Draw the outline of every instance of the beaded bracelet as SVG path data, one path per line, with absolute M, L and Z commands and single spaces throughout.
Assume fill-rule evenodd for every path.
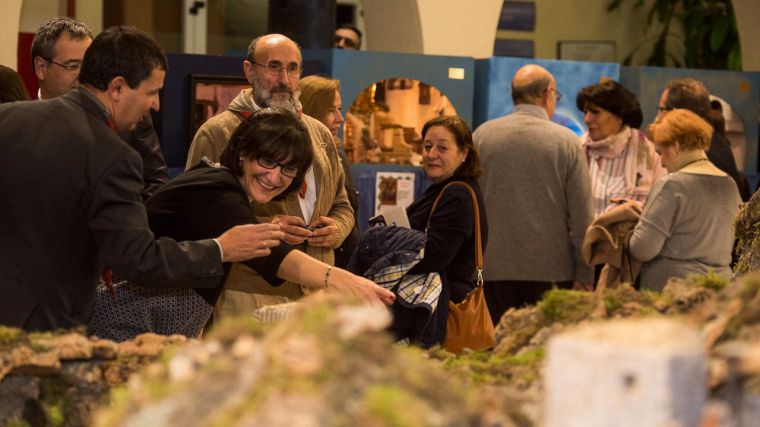
M 331 271 L 333 267 L 328 265 L 328 267 L 325 273 L 324 280 L 324 288 L 327 289 L 328 285 L 328 281 Z

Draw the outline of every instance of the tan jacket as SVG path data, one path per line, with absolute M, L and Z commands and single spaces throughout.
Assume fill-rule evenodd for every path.
M 640 272 L 642 263 L 638 261 L 631 255 L 628 244 L 633 229 L 636 225 L 641 215 L 640 207 L 630 203 L 616 206 L 603 213 L 588 227 L 583 241 L 582 252 L 583 261 L 590 265 L 605 264 L 596 285 L 597 290 L 616 287 L 623 283 L 634 284 Z
M 313 166 L 317 188 L 317 199 L 314 212 L 312 217 L 327 216 L 335 220 L 338 230 L 338 237 L 331 248 L 307 247 L 305 252 L 319 260 L 332 265 L 334 261 L 333 249 L 339 247 L 354 225 L 353 211 L 348 200 L 344 184 L 345 177 L 331 134 L 325 125 L 304 113 L 302 120 L 310 135 L 314 150 Z M 261 305 L 253 302 L 254 294 L 280 296 L 289 299 L 297 299 L 308 293 L 299 285 L 287 281 L 278 287 L 273 287 L 251 269 L 241 264 L 235 263 L 232 267 L 225 284 L 225 292 L 220 298 L 215 311 L 215 315 L 246 312 Z M 243 118 L 239 112 L 252 112 L 258 109 L 252 102 L 251 89 L 245 89 L 239 94 L 225 111 L 204 123 L 196 134 L 189 151 L 186 169 L 196 165 L 204 155 L 213 161 L 218 160 L 230 137 Z M 272 216 L 279 214 L 302 216 L 298 195 L 294 193 L 283 200 L 255 206 L 256 217 L 263 222 L 268 222 Z

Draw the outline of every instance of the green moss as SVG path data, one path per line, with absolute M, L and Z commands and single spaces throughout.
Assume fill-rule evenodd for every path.
M 67 407 L 70 403 L 68 398 L 69 394 L 69 386 L 63 382 L 59 377 L 48 377 L 42 379 L 41 386 L 41 403 L 46 413 L 48 425 L 55 427 L 64 425 L 66 418 Z
M 655 316 L 662 315 L 662 313 L 655 308 L 650 306 L 642 306 L 639 311 L 638 314 L 645 317 L 648 316 Z
M 231 342 L 237 339 L 240 335 L 245 334 L 253 335 L 255 337 L 261 337 L 267 329 L 272 327 L 263 324 L 251 316 L 246 315 L 244 316 L 235 316 L 223 318 L 221 322 L 215 323 L 213 328 L 210 332 L 210 338 L 216 339 L 223 342 Z
M 475 383 L 527 385 L 538 379 L 538 371 L 544 358 L 544 350 L 541 346 L 523 351 L 516 355 L 510 354 L 499 354 L 488 352 L 482 352 L 463 355 L 456 357 L 450 357 L 444 360 L 443 364 L 447 371 L 456 373 L 468 380 Z
M 547 323 L 561 322 L 566 323 L 576 323 L 588 317 L 595 307 L 595 302 L 592 293 L 581 291 L 553 289 L 545 294 L 542 300 L 537 304 Z
M 414 427 L 425 424 L 424 419 L 426 415 L 430 413 L 428 405 L 414 395 L 395 385 L 377 385 L 367 388 L 364 398 L 364 402 L 369 414 L 377 418 L 379 425 L 383 425 L 391 427 Z
M 738 214 L 734 225 L 735 229 L 735 233 L 738 239 L 737 245 L 738 261 L 734 268 L 734 273 L 738 275 L 749 273 L 752 266 L 750 263 L 754 252 L 760 250 L 760 223 L 754 214 L 757 209 L 758 201 L 754 198 L 748 202 L 743 204 Z
M 760 276 L 756 275 L 748 275 L 743 278 L 742 283 L 742 287 L 740 291 L 740 298 L 746 301 L 751 299 L 757 294 L 760 289 Z
M 602 301 L 608 314 L 618 310 L 623 307 L 623 302 L 618 298 L 614 295 L 605 295 Z
M 97 425 L 101 426 L 116 425 L 118 421 L 124 418 L 128 410 L 130 399 L 129 391 L 125 385 L 121 385 L 111 389 L 110 394 L 110 403 L 108 411 L 102 411 L 100 421 Z
M 522 366 L 535 364 L 543 361 L 545 355 L 545 351 L 543 347 L 537 347 L 520 353 L 520 354 L 512 356 L 507 356 L 504 358 L 506 363 L 514 365 Z
M 728 283 L 726 279 L 722 277 L 717 275 L 711 268 L 707 274 L 689 274 L 686 280 L 687 283 L 704 288 L 719 291 L 726 287 L 727 283 Z
M 13 419 L 8 421 L 5 425 L 7 427 L 30 427 L 30 425 L 27 421 L 23 420 L 15 419 Z
M 332 317 L 332 308 L 326 305 L 319 305 L 311 307 L 304 311 L 303 315 L 300 322 L 304 332 L 321 334 L 327 332 L 326 327 Z
M 22 330 L 15 328 L 3 326 L 0 326 L 0 345 L 4 345 L 13 344 L 19 341 L 22 334 Z

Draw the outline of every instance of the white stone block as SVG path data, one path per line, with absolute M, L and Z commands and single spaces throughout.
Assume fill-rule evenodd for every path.
M 544 377 L 545 391 L 543 418 L 545 427 L 644 426 L 648 427 L 673 426 L 697 426 L 707 393 L 707 364 L 698 331 L 676 321 L 660 318 L 647 319 L 629 319 L 583 325 L 553 337 L 547 344 L 547 359 Z

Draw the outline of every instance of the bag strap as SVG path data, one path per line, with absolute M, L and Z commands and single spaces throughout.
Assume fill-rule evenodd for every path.
M 483 285 L 483 278 L 482 274 L 483 268 L 483 260 L 481 234 L 479 207 L 476 194 L 470 185 L 462 181 L 453 181 L 449 183 L 440 191 L 433 204 L 429 215 L 426 227 L 426 233 L 430 226 L 430 222 L 436 207 L 439 201 L 442 197 L 446 189 L 454 185 L 460 185 L 464 187 L 469 191 L 473 205 L 475 214 L 475 255 L 477 278 L 477 286 L 479 287 Z

